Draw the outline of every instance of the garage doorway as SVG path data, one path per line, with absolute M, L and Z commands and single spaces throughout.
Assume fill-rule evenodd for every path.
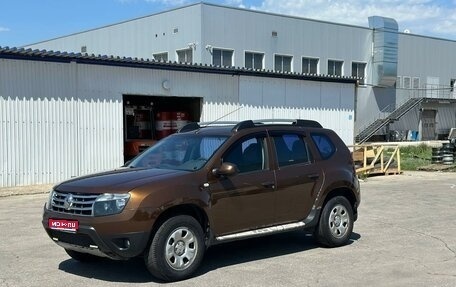
M 157 141 L 175 132 L 184 125 L 189 122 L 197 122 L 200 120 L 202 107 L 202 98 L 196 97 L 173 97 L 155 96 L 133 95 L 123 95 L 123 111 L 124 133 L 124 160 L 128 161 L 152 145 Z

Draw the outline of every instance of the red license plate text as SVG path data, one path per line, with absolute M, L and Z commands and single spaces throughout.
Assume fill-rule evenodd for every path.
M 77 231 L 79 226 L 79 225 L 78 221 L 72 220 L 53 219 L 49 219 L 48 224 L 49 228 L 59 230 L 73 231 Z

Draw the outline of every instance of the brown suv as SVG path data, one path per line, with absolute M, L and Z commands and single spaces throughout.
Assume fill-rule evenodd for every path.
M 190 124 L 181 129 L 179 133 L 167 137 L 135 158 L 124 167 L 116 170 L 73 179 L 55 186 L 45 206 L 42 224 L 49 236 L 73 258 L 79 261 L 91 261 L 101 257 L 121 259 L 143 256 L 148 269 L 154 276 L 167 281 L 180 280 L 191 276 L 201 263 L 206 249 L 215 244 L 298 229 L 311 230 L 321 244 L 331 247 L 344 245 L 350 238 L 360 201 L 359 185 L 349 150 L 333 130 L 324 129 L 316 121 L 296 120 L 286 124 L 278 120 L 272 122 L 247 120 L 236 124 L 220 123 L 213 125 Z

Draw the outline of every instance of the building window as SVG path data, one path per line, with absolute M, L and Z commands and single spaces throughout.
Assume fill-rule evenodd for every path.
M 245 66 L 246 68 L 255 69 L 263 69 L 263 61 L 264 55 L 263 53 L 245 52 Z
M 332 60 L 328 60 L 328 75 L 331 75 L 342 76 L 342 71 L 343 61 Z
M 153 57 L 155 61 L 166 62 L 168 61 L 168 53 L 166 52 L 162 53 L 159 53 L 153 54 Z
M 360 78 L 359 79 L 359 83 L 361 84 L 365 84 L 365 75 L 366 63 L 352 62 L 352 77 Z
M 419 89 L 420 87 L 420 78 L 418 77 L 414 77 L 413 80 L 412 85 L 413 83 L 412 88 L 415 89 Z
M 185 49 L 176 51 L 177 53 L 178 58 L 178 62 L 183 63 L 191 63 L 193 62 L 192 55 L 193 51 L 190 47 L 190 49 Z
M 307 74 L 318 74 L 318 69 L 319 59 L 317 58 L 309 58 L 303 57 L 302 60 L 302 73 Z
M 411 78 L 409 77 L 405 77 L 404 75 L 403 80 L 403 88 L 406 89 L 411 89 Z
M 275 57 L 275 62 L 274 60 L 275 66 L 274 64 L 275 70 L 275 71 L 286 72 L 291 72 L 291 68 L 292 56 L 278 55 L 273 56 Z
M 215 49 L 215 47 L 212 51 L 212 64 L 215 66 L 232 66 L 233 52 L 233 50 L 229 50 Z
M 401 78 L 402 77 L 398 76 L 395 84 L 396 89 L 398 89 L 402 88 L 402 85 Z

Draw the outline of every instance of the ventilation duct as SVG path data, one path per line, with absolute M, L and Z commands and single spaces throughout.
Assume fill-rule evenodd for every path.
M 373 29 L 373 72 L 372 83 L 374 86 L 391 87 L 395 84 L 397 77 L 398 49 L 398 25 L 395 19 L 377 16 L 373 16 L 368 18 L 370 28 Z

